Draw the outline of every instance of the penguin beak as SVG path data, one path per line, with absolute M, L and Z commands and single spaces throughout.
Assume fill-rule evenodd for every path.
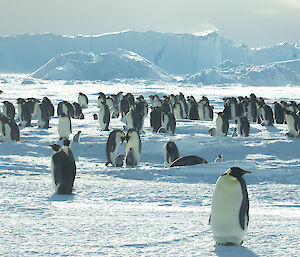
M 242 174 L 243 172 L 243 174 L 252 173 L 252 172 L 244 170 L 243 170 Z
M 125 138 L 125 136 L 121 136 L 122 144 L 124 142 Z

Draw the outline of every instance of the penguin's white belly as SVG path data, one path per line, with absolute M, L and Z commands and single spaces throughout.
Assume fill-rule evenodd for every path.
M 103 120 L 104 116 L 104 109 L 100 108 L 98 115 L 99 117 L 99 124 L 101 129 L 105 129 L 106 127 L 106 122 L 105 124 Z
M 180 109 L 181 108 L 177 107 L 175 108 L 174 109 L 174 115 L 176 119 L 182 119 Z
M 131 147 L 133 150 L 133 155 L 136 161 L 139 162 L 140 158 L 139 145 L 139 140 L 137 140 L 134 138 L 132 139 L 131 139 L 126 143 L 125 150 L 126 156 L 129 152 Z
M 5 123 L 4 126 L 5 130 L 4 141 L 12 141 L 11 136 L 11 126 L 10 128 L 9 124 Z
M 235 179 L 230 176 L 223 176 L 218 179 L 214 192 L 212 200 L 211 213 L 210 224 L 213 234 L 214 240 L 218 243 L 222 244 L 231 243 L 238 245 L 240 245 L 245 235 L 247 228 L 247 217 L 245 217 L 245 230 L 242 229 L 239 221 L 239 217 L 240 209 L 243 197 L 242 192 L 241 186 L 238 180 L 231 182 L 226 183 L 226 180 Z
M 295 130 L 294 122 L 294 118 L 290 115 L 287 115 L 286 118 L 286 120 L 289 132 L 291 134 L 294 136 L 297 136 L 298 135 L 298 131 Z
M 221 117 L 217 117 L 216 122 L 216 135 L 219 136 L 223 136 L 224 134 L 222 131 L 223 121 Z
M 70 128 L 70 126 L 69 119 L 67 118 L 63 119 L 61 119 L 59 120 L 58 133 L 61 138 L 68 138 L 71 133 Z
M 125 117 L 125 118 L 127 129 L 134 128 L 133 125 L 133 121 L 131 112 L 128 112 Z

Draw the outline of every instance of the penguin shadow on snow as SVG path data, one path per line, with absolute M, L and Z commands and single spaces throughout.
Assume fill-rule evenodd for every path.
M 217 256 L 222 257 L 241 257 L 239 256 L 248 257 L 257 257 L 258 255 L 244 246 L 230 246 L 218 245 L 214 245 L 215 249 L 214 251 Z
M 57 201 L 62 202 L 69 201 L 73 201 L 75 197 L 75 194 L 74 193 L 70 194 L 57 194 L 55 193 L 46 200 L 48 201 Z

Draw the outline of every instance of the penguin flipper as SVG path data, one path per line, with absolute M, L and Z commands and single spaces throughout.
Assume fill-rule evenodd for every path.
M 240 209 L 239 215 L 239 219 L 240 225 L 243 230 L 245 230 L 245 215 L 247 219 L 247 225 L 248 227 L 249 217 L 249 202 L 247 189 L 246 184 L 244 180 L 245 179 L 240 178 L 239 180 L 242 188 L 242 191 L 243 197 Z

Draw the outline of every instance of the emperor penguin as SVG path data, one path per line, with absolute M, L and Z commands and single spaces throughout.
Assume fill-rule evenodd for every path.
M 3 101 L 3 112 L 4 116 L 9 117 L 7 118 L 12 119 L 14 120 L 15 116 L 15 108 L 13 104 L 11 102 L 7 101 Z
M 54 152 L 51 158 L 51 169 L 52 179 L 53 185 L 55 189 L 55 193 L 60 194 L 71 194 L 73 189 L 73 184 L 75 179 L 76 171 L 76 167 L 68 155 L 62 149 L 58 144 L 54 144 L 50 145 L 54 151 Z
M 19 115 L 21 121 L 20 124 L 22 126 L 31 127 L 32 112 L 31 111 L 30 107 L 30 103 L 25 101 L 24 99 L 20 98 L 17 99 L 18 107 L 18 111 L 21 112 L 17 114 Z
M 0 141 L 4 140 L 5 138 L 5 123 L 10 119 L 8 118 L 1 113 L 0 114 Z
M 58 129 L 59 139 L 68 139 L 68 138 L 72 132 L 71 118 L 67 115 L 64 113 L 62 113 L 59 119 L 58 125 Z
M 99 111 L 98 115 L 99 123 L 101 130 L 108 131 L 109 131 L 110 117 L 110 113 L 108 105 L 106 103 L 102 102 L 103 103 L 99 103 Z
M 118 154 L 115 160 L 115 166 L 118 167 L 122 167 L 124 163 L 125 155 L 123 153 L 119 153 L 121 154 Z
M 284 111 L 282 107 L 279 103 L 275 101 L 274 104 L 274 112 L 275 120 L 277 124 L 283 124 L 285 120 L 285 116 Z
M 161 107 L 151 107 L 150 118 L 150 126 L 152 130 L 152 132 L 157 132 L 162 125 L 162 121 L 161 123 L 162 118 L 162 114 Z
M 19 141 L 20 137 L 19 127 L 13 119 L 8 119 L 4 124 L 4 129 L 5 133 L 4 140 L 7 141 Z
M 72 106 L 73 105 L 74 114 L 74 118 L 77 119 L 84 119 L 84 115 L 82 111 L 82 108 L 80 104 L 76 102 L 73 102 Z
M 40 114 L 38 118 L 38 127 L 41 128 L 46 129 L 50 128 L 49 124 L 50 116 L 51 118 L 51 113 L 49 111 L 49 106 L 47 106 L 47 103 L 42 101 L 42 102 L 38 104 L 40 110 Z
M 222 245 L 241 245 L 242 243 L 248 227 L 249 217 L 249 204 L 247 188 L 245 181 L 242 176 L 247 173 L 251 173 L 250 171 L 246 171 L 238 167 L 231 167 L 223 174 L 217 180 L 215 188 L 213 192 L 211 208 L 211 212 L 209 220 L 215 242 Z
M 171 141 L 169 141 L 163 145 L 162 149 L 163 151 L 165 162 L 165 167 L 166 167 L 170 166 L 172 162 L 179 158 L 179 152 L 177 146 L 174 141 L 169 140 Z
M 129 112 L 130 106 L 129 100 L 126 98 L 122 98 L 120 104 L 120 109 L 122 118 L 125 118 L 126 114 Z
M 83 131 L 78 131 L 73 137 L 73 142 L 79 143 L 80 139 L 80 135 L 82 132 Z
M 274 122 L 273 112 L 270 106 L 266 104 L 264 104 L 259 107 L 259 108 L 261 116 L 262 121 L 261 125 L 266 126 L 273 126 Z
M 138 165 L 140 159 L 141 151 L 141 140 L 138 132 L 133 129 L 129 129 L 127 132 L 126 137 L 126 143 L 125 148 L 126 160 L 128 156 L 130 157 L 130 161 L 136 165 Z M 134 165 L 129 165 L 132 166 Z
M 46 107 L 48 111 L 50 117 L 54 116 L 55 109 L 53 104 L 51 102 L 49 98 L 47 97 L 43 97 L 42 103 L 45 104 Z
M 286 135 L 290 137 L 299 137 L 300 133 L 300 120 L 298 116 L 295 113 L 287 111 L 285 117 L 286 123 L 287 121 L 288 131 L 289 131 Z
M 170 113 L 163 113 L 162 116 L 162 120 L 161 125 L 162 123 L 162 128 L 163 128 L 168 132 L 173 134 L 174 135 L 176 127 L 176 120 L 174 114 L 169 112 Z
M 97 107 L 99 107 L 101 103 L 106 103 L 106 95 L 104 93 L 100 92 L 98 93 L 99 95 L 97 99 Z
M 216 158 L 215 157 L 214 163 L 218 163 L 222 162 L 223 157 L 221 153 L 220 152 Z
M 198 106 L 196 102 L 191 102 L 190 104 L 188 116 L 190 120 L 199 120 L 199 117 Z
M 176 119 L 177 120 L 183 119 L 183 110 L 181 104 L 178 102 L 174 104 L 173 108 L 173 112 Z
M 114 130 L 111 132 L 110 133 L 106 143 L 106 157 L 107 159 L 106 166 L 111 163 L 114 166 L 116 166 L 116 159 L 120 145 L 120 144 L 124 142 L 125 138 L 125 134 L 123 131 L 116 129 L 118 130 Z
M 224 112 L 219 112 L 217 117 L 216 120 L 216 135 L 219 136 L 227 136 L 229 127 L 229 122 L 227 116 Z
M 71 149 L 71 143 L 69 139 L 65 139 L 63 142 L 63 145 L 62 150 L 66 153 L 70 160 L 73 166 L 74 172 L 76 176 L 76 166 L 75 159 L 73 153 Z
M 245 116 L 237 116 L 236 119 L 237 129 L 240 135 L 241 136 L 248 137 L 250 132 L 250 127 L 248 118 Z
M 84 93 L 80 92 L 78 95 L 78 104 L 83 108 L 87 108 L 88 106 L 88 98 Z

